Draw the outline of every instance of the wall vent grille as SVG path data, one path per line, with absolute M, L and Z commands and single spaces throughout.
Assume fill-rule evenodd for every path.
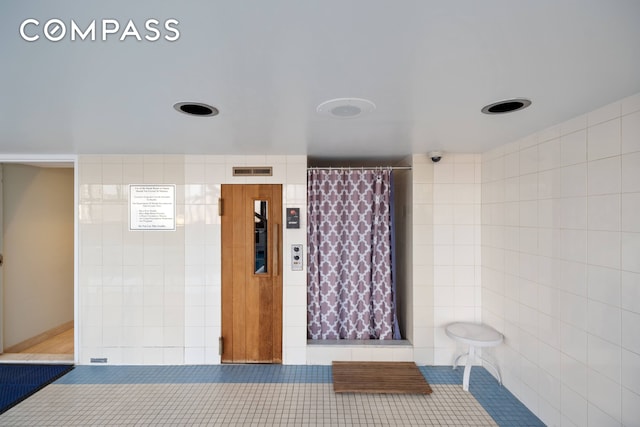
M 244 167 L 233 167 L 233 176 L 273 176 L 273 167 L 248 167 L 242 166 Z

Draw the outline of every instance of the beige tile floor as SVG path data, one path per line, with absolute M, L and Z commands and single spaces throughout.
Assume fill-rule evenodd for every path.
M 435 393 L 428 395 L 335 394 L 331 384 L 321 383 L 270 384 L 266 383 L 209 383 L 205 384 L 118 384 L 86 385 L 52 384 L 37 393 L 0 416 L 0 425 L 23 426 L 154 425 L 287 426 L 496 426 L 495 422 L 470 393 L 464 392 L 459 385 L 431 385 Z
M 160 381 L 144 367 L 134 367 L 147 375 L 149 383 L 142 381 L 131 372 L 113 383 L 107 381 L 121 369 L 105 371 L 97 367 L 81 366 L 68 375 L 73 375 L 77 370 L 80 378 L 88 375 L 88 379 L 59 381 L 46 387 L 0 416 L 0 426 L 145 425 L 295 426 L 491 426 L 498 425 L 472 393 L 463 391 L 460 384 L 430 383 L 434 393 L 428 396 L 418 395 L 337 394 L 333 392 L 333 384 L 326 382 L 269 382 L 252 376 L 245 382 L 200 382 Z M 58 352 L 73 349 L 73 330 L 55 339 L 58 343 L 58 349 L 51 343 L 45 343 L 26 350 L 30 353 L 0 355 L 0 362 L 24 361 L 73 362 L 73 354 Z M 542 423 L 529 423 L 530 418 L 525 417 L 521 420 L 500 424 L 504 426 L 538 425 Z M 490 389 L 502 390 L 488 373 Z M 104 372 L 111 372 L 105 381 Z M 310 373 L 315 367 L 305 367 Z M 190 367 L 176 368 L 181 371 Z M 495 409 L 490 409 L 495 417 Z

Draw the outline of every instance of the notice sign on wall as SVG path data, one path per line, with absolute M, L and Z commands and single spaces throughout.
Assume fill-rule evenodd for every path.
M 175 192 L 176 186 L 168 184 L 156 185 L 130 185 L 130 195 L 129 199 L 130 205 L 130 230 L 176 230 L 176 215 Z

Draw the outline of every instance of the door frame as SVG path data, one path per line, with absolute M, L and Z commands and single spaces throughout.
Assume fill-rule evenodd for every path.
M 79 197 L 78 184 L 78 156 L 73 154 L 0 154 L 0 163 L 36 164 L 59 163 L 72 164 L 74 172 L 74 181 L 73 185 L 74 197 L 73 219 L 74 223 L 74 267 L 74 307 L 73 311 L 74 323 L 74 364 L 78 363 L 80 327 L 78 323 L 79 315 L 79 285 L 78 276 L 79 269 L 78 208 Z M 0 354 L 2 354 L 4 347 L 2 340 L 3 317 L 2 310 L 3 306 L 0 305 Z M 3 292 L 3 286 L 1 278 L 0 280 L 0 304 L 5 303 L 1 298 Z M 3 231 L 3 226 L 0 222 L 0 235 Z M 2 270 L 0 266 L 0 274 L 2 274 Z

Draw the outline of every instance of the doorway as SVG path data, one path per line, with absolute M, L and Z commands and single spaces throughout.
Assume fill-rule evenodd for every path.
M 0 164 L 2 175 L 0 206 L 2 216 L 0 240 L 3 251 L 3 263 L 0 269 L 0 288 L 4 297 L 0 304 L 0 327 L 2 331 L 0 345 L 0 360 L 45 361 L 74 362 L 75 276 L 75 177 L 73 161 L 48 162 L 44 161 L 20 162 L 13 161 Z
M 221 211 L 222 269 L 222 316 L 221 363 L 282 363 L 282 186 L 262 184 L 234 185 L 228 184 L 221 187 L 220 207 Z

